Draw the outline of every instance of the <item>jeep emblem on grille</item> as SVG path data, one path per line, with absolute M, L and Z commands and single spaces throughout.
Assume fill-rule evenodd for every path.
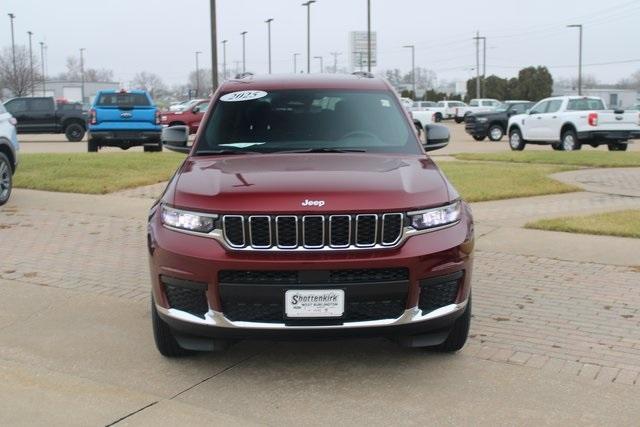
M 301 204 L 301 206 L 306 207 L 322 207 L 325 205 L 325 201 L 323 200 L 311 200 L 305 199 Z

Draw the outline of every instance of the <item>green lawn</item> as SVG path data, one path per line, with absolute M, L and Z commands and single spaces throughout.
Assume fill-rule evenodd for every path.
M 627 210 L 623 211 L 583 216 L 564 217 L 537 221 L 526 224 L 526 228 L 535 229 L 576 233 L 615 236 L 623 237 L 640 238 L 640 210 Z
M 466 201 L 474 202 L 524 197 L 580 191 L 580 189 L 548 178 L 547 175 L 558 172 L 574 169 L 570 167 L 547 165 L 506 164 L 471 162 L 460 162 L 445 161 L 437 163 Z
M 64 154 L 60 153 L 50 154 L 24 154 L 20 156 L 20 164 L 13 181 L 16 187 L 49 191 L 96 194 L 103 194 L 129 188 L 152 184 L 168 180 L 186 156 L 174 153 L 141 153 L 80 153 Z
M 623 152 L 591 151 L 561 152 L 549 150 L 545 151 L 505 152 L 499 153 L 461 153 L 452 155 L 459 160 L 484 161 L 491 161 L 521 163 L 550 164 L 592 167 L 640 167 L 640 152 Z

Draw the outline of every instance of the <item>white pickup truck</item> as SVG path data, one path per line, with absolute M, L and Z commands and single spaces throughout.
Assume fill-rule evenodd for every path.
M 460 107 L 456 108 L 455 113 L 454 119 L 456 123 L 460 123 L 464 122 L 467 115 L 474 113 L 481 113 L 493 111 L 502 105 L 502 102 L 494 99 L 472 99 L 468 106 Z
M 533 106 L 527 114 L 514 115 L 509 119 L 508 126 L 509 143 L 512 150 L 520 151 L 524 149 L 527 144 L 549 144 L 556 150 L 568 151 L 579 150 L 584 143 L 592 146 L 607 145 L 610 151 L 626 151 L 629 140 L 640 139 L 640 115 L 639 111 L 607 110 L 604 101 L 597 97 L 573 96 L 564 96 L 544 99 Z

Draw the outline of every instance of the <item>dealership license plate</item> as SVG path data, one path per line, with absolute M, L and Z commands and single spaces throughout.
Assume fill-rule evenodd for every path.
M 338 289 L 333 289 L 329 290 L 287 290 L 285 294 L 285 312 L 287 317 L 292 318 L 310 318 L 333 317 L 341 317 L 344 312 L 344 307 L 345 295 L 344 290 Z

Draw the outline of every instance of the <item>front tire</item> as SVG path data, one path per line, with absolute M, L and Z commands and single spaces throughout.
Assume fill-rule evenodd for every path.
M 628 145 L 627 143 L 611 143 L 609 144 L 608 145 L 608 150 L 611 151 L 627 151 Z
M 0 206 L 1 206 L 8 202 L 12 191 L 12 181 L 13 171 L 12 166 L 8 158 L 4 153 L 0 153 Z
M 470 296 L 463 315 L 456 320 L 447 338 L 443 343 L 433 347 L 433 350 L 441 352 L 455 352 L 461 350 L 464 346 L 468 337 L 470 326 L 472 307 L 471 300 L 471 296 Z
M 499 141 L 503 138 L 504 134 L 504 130 L 501 126 L 497 125 L 492 125 L 489 129 L 488 135 L 490 140 L 495 142 Z
M 484 136 L 473 135 L 473 139 L 476 141 L 481 142 L 479 141 L 484 141 L 486 137 Z
M 465 121 L 464 117 L 461 118 L 456 116 L 454 120 L 455 120 L 455 123 L 459 124 L 464 122 Z
M 553 143 L 551 145 L 553 149 L 553 150 L 558 151 L 563 151 L 563 147 L 561 143 Z
M 163 356 L 171 358 L 188 356 L 194 353 L 181 347 L 180 347 L 170 328 L 158 315 L 153 298 L 151 298 L 152 325 L 155 344 L 158 350 Z
M 80 142 L 84 138 L 85 134 L 85 129 L 81 124 L 75 123 L 70 123 L 65 129 L 65 136 L 69 142 Z
M 526 141 L 522 137 L 521 131 L 517 128 L 510 130 L 509 138 L 509 142 L 510 148 L 514 151 L 523 151 L 526 145 Z
M 563 151 L 576 151 L 581 149 L 581 145 L 577 138 L 575 131 L 571 129 L 567 129 L 562 135 L 561 142 Z
M 97 152 L 98 150 L 98 144 L 96 140 L 96 139 L 90 137 L 87 144 L 87 151 L 90 152 Z
M 435 122 L 441 122 L 443 118 L 441 113 L 436 113 L 435 116 Z

